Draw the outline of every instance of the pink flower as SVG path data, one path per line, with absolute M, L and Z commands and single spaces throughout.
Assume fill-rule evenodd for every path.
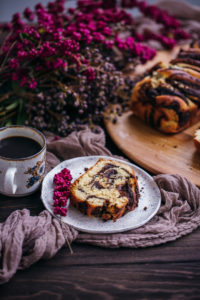
M 29 88 L 34 89 L 36 88 L 37 84 L 37 82 L 33 79 L 29 84 Z
M 118 48 L 122 50 L 127 49 L 127 45 L 126 44 L 120 37 L 116 36 L 115 40 L 117 44 L 117 46 L 120 47 Z
M 91 81 L 95 80 L 96 76 L 95 72 L 93 68 L 89 67 L 85 72 L 85 74 L 87 78 L 87 79 L 90 83 Z
M 58 69 L 59 67 L 63 67 L 63 63 L 64 63 L 62 59 L 58 58 L 54 61 L 53 62 L 53 69 Z
M 106 28 L 105 26 L 102 30 L 102 33 L 108 36 L 110 36 L 112 33 L 111 27 L 110 29 L 107 25 Z
M 87 27 L 92 31 L 96 31 L 96 23 L 94 21 L 90 21 Z
M 80 41 L 81 39 L 81 34 L 77 32 L 73 32 L 72 35 L 72 36 L 75 40 Z
M 134 45 L 135 41 L 133 37 L 127 37 L 126 39 L 126 43 L 130 50 L 131 49 L 133 48 L 133 43 Z
M 28 54 L 26 54 L 28 53 L 22 50 L 20 50 L 17 52 L 17 56 L 19 59 L 23 59 L 26 58 Z
M 66 216 L 67 212 L 67 208 L 61 207 L 60 210 L 60 215 L 62 216 Z
M 103 42 L 105 40 L 105 36 L 98 32 L 93 32 L 93 35 L 92 33 L 94 40 L 95 40 L 99 42 Z
M 14 22 L 21 19 L 20 14 L 21 13 L 15 13 L 14 15 L 13 13 L 12 20 L 13 22 L 14 20 Z
M 65 216 L 67 212 L 67 208 L 65 207 L 67 203 L 69 196 L 69 190 L 71 183 L 72 177 L 69 170 L 65 168 L 59 173 L 55 174 L 54 179 L 55 180 L 53 180 L 56 185 L 54 189 L 53 198 L 54 202 L 53 207 L 54 205 L 54 214 L 58 214 L 62 216 Z
M 64 207 L 67 203 L 67 197 L 60 197 L 59 201 L 60 199 L 60 205 Z
M 67 208 L 57 206 L 55 207 L 54 208 L 54 214 L 58 214 L 62 216 L 66 216 L 67 212 Z
M 65 31 L 67 35 L 68 33 L 69 35 L 72 34 L 74 34 L 72 33 L 76 31 L 76 29 L 77 29 L 75 24 L 72 23 L 68 25 Z
M 89 60 L 88 60 L 84 58 L 82 60 L 81 58 L 81 63 L 84 64 L 88 65 L 89 64 Z
M 18 61 L 14 58 L 13 57 L 10 61 L 10 67 L 13 69 L 15 69 L 19 67 L 20 65 Z
M 107 25 L 107 23 L 101 20 L 99 20 L 98 22 L 97 20 L 97 25 L 98 29 L 102 29 L 106 27 Z
M 60 44 L 61 48 L 62 46 L 66 54 L 66 51 L 69 51 L 73 53 L 73 52 L 77 52 L 79 49 L 79 43 L 73 40 L 69 39 L 65 40 L 63 40 Z
M 53 203 L 54 207 L 56 207 L 60 205 L 60 203 L 59 198 L 56 198 L 54 201 L 54 205 Z
M 31 9 L 27 7 L 24 11 L 23 13 L 25 18 L 27 18 L 29 21 L 33 21 L 34 19 L 34 14 L 31 10 Z
M 39 4 L 36 4 L 35 8 L 36 10 L 40 9 L 44 9 L 43 5 L 41 3 L 37 3 Z
M 112 48 L 114 44 L 114 41 L 112 40 L 107 40 L 106 39 L 105 44 L 107 48 Z
M 29 53 L 29 57 L 34 58 L 38 56 L 38 52 L 35 48 L 31 48 L 33 49 L 30 49 Z

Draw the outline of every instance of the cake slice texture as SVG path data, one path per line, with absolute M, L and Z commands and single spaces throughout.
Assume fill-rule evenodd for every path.
M 70 197 L 72 205 L 73 205 L 83 213 L 89 216 L 95 216 L 105 220 L 109 220 L 111 219 L 115 221 L 122 216 L 132 210 L 138 205 L 139 191 L 137 180 L 133 169 L 128 165 L 118 161 L 100 158 L 95 165 L 90 168 L 73 183 L 70 190 Z

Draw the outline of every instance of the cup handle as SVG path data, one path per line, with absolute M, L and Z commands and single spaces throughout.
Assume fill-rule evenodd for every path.
M 14 183 L 15 179 L 15 175 L 17 171 L 17 168 L 13 167 L 8 169 L 7 170 L 5 174 L 4 185 L 4 190 L 6 194 L 11 194 L 9 195 L 15 194 L 17 189 L 17 185 Z

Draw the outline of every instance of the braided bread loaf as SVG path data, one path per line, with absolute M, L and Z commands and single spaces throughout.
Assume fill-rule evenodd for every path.
M 190 126 L 200 107 L 200 49 L 196 48 L 192 48 L 180 51 L 176 59 L 172 60 L 168 66 L 161 63 L 158 64 L 148 72 L 150 74 L 137 83 L 133 89 L 130 103 L 130 107 L 134 114 L 147 123 L 161 131 L 167 133 L 176 133 Z

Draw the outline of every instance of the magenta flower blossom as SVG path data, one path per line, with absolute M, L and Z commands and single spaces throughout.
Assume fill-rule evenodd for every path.
M 54 183 L 55 185 L 53 195 L 54 204 L 53 202 L 54 210 L 54 214 L 58 214 L 62 216 L 66 216 L 67 210 L 66 206 L 69 198 L 69 191 L 71 183 L 72 177 L 69 170 L 65 168 L 58 173 L 54 175 Z
M 14 58 L 13 57 L 10 61 L 10 67 L 13 69 L 19 68 L 20 64 L 19 65 L 19 61 Z
M 33 78 L 29 84 L 29 88 L 31 89 L 35 89 L 37 85 L 36 79 L 35 81 Z
M 106 40 L 105 43 L 106 47 L 111 49 L 114 45 L 114 41 L 112 40 Z
M 30 8 L 26 8 L 23 13 L 24 17 L 28 19 L 29 21 L 33 21 L 35 16 L 34 15 L 34 14 L 31 10 Z
M 58 214 L 62 216 L 66 216 L 67 212 L 67 208 L 57 206 L 55 207 L 54 208 L 54 214 Z
M 93 32 L 92 35 L 94 40 L 100 42 L 104 42 L 105 38 L 105 36 L 98 32 Z
M 2 86 L 1 93 L 6 92 L 10 95 L 5 104 L 11 103 L 20 97 L 23 102 L 23 109 L 28 115 L 26 122 L 31 125 L 40 129 L 54 131 L 61 135 L 66 135 L 83 123 L 95 124 L 102 120 L 103 111 L 109 103 L 113 103 L 119 100 L 116 92 L 121 85 L 131 89 L 130 81 L 126 86 L 121 71 L 135 66 L 139 63 L 144 63 L 154 57 L 156 51 L 147 46 L 146 42 L 153 40 L 159 41 L 165 48 L 171 48 L 181 39 L 186 39 L 190 36 L 182 29 L 180 24 L 176 19 L 157 7 L 140 0 L 82 0 L 78 1 L 76 9 L 65 10 L 64 0 L 53 0 L 45 7 L 40 3 L 36 5 L 33 11 L 29 8 L 25 9 L 22 15 L 16 13 L 12 18 L 11 22 L 0 26 L 1 31 L 10 30 L 1 48 L 0 55 L 1 68 L 0 79 Z M 160 32 L 137 32 L 137 23 L 129 12 L 123 9 L 122 6 L 128 8 L 136 7 L 142 14 L 160 24 Z M 59 197 L 64 197 L 60 203 L 64 203 L 68 193 L 69 174 L 64 172 L 61 176 L 65 182 L 60 179 L 59 185 L 55 188 L 55 192 L 61 193 Z M 14 121 L 24 119 L 19 116 L 21 108 L 18 106 L 12 117 Z
M 19 60 L 21 60 L 27 57 L 28 55 L 28 53 L 26 51 L 20 50 L 17 52 L 17 56 Z
M 122 57 L 133 58 L 137 57 L 143 62 L 151 58 L 155 55 L 155 51 L 144 45 L 137 43 L 152 39 L 160 41 L 167 48 L 173 48 L 176 42 L 175 39 L 189 38 L 188 34 L 181 29 L 178 21 L 154 5 L 148 5 L 145 1 L 133 0 L 121 0 L 121 6 L 127 8 L 136 7 L 146 16 L 154 19 L 158 22 L 163 24 L 163 28 L 164 35 L 147 32 L 139 35 L 135 30 L 133 35 L 122 37 L 118 32 L 115 32 L 115 26 L 120 23 L 120 26 L 133 25 L 134 21 L 131 15 L 127 12 L 119 8 L 116 1 L 103 1 L 82 0 L 78 1 L 78 6 L 79 10 L 73 9 L 68 9 L 69 15 L 66 15 L 64 8 L 64 0 L 58 0 L 50 2 L 46 8 L 40 3 L 35 6 L 35 12 L 28 8 L 26 8 L 23 13 L 24 17 L 30 21 L 37 17 L 37 21 L 34 25 L 29 23 L 25 24 L 22 20 L 20 13 L 14 14 L 9 27 L 14 29 L 12 33 L 5 42 L 2 48 L 3 53 L 7 53 L 12 44 L 15 43 L 13 50 L 12 49 L 9 65 L 12 70 L 23 68 L 23 72 L 18 72 L 21 87 L 25 85 L 33 90 L 38 85 L 35 78 L 33 82 L 30 73 L 55 70 L 65 70 L 71 62 L 76 64 L 77 71 L 80 71 L 82 65 L 86 64 L 89 68 L 85 72 L 88 81 L 90 82 L 96 78 L 95 71 L 90 65 L 90 61 L 80 53 L 85 47 L 95 44 L 103 50 L 110 49 L 110 51 L 116 47 L 121 51 Z M 10 76 L 16 81 L 16 75 Z M 36 78 L 38 75 L 31 74 Z M 25 63 L 26 68 L 22 67 Z M 27 78 L 26 82 L 23 77 Z M 31 72 L 29 68 L 32 68 Z
M 94 80 L 95 80 L 96 74 L 95 76 L 95 72 L 93 68 L 89 67 L 85 72 L 85 74 L 87 78 L 88 81 L 90 82 Z
M 106 35 L 107 36 L 113 35 L 112 34 L 112 29 L 110 27 L 106 26 L 102 29 L 102 33 Z
M 75 40 L 80 41 L 81 39 L 81 34 L 78 32 L 74 32 L 73 31 L 72 36 Z

